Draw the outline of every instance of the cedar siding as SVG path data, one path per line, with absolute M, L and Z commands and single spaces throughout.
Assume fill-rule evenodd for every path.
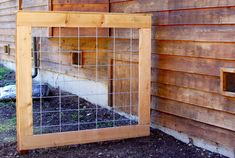
M 235 99 L 221 95 L 220 90 L 220 68 L 224 67 L 235 68 L 235 57 L 234 53 L 235 45 L 235 19 L 234 15 L 235 11 L 235 1 L 231 0 L 202 0 L 192 1 L 184 0 L 180 1 L 174 0 L 115 0 L 111 0 L 111 12 L 138 13 L 153 13 L 152 72 L 152 123 L 158 125 L 162 126 L 200 138 L 207 140 L 211 142 L 229 147 L 234 148 L 235 136 L 235 127 L 234 123 L 235 119 Z
M 23 10 L 43 10 L 66 11 L 114 12 L 125 13 L 149 13 L 153 15 L 152 40 L 152 101 L 151 120 L 153 124 L 163 126 L 189 135 L 207 140 L 213 143 L 235 149 L 235 98 L 222 95 L 220 91 L 220 68 L 235 68 L 235 0 L 197 0 L 193 1 L 187 0 L 98 0 L 55 0 L 25 0 L 22 6 Z M 4 61 L 15 62 L 15 13 L 18 4 L 16 0 L 0 0 L 0 59 Z M 124 40 L 117 39 L 116 43 L 117 51 L 126 51 L 130 49 L 128 38 L 130 38 L 130 34 L 129 30 L 121 29 L 116 29 L 116 35 L 124 38 Z M 80 45 L 84 53 L 84 64 L 95 63 L 92 59 L 88 60 L 91 55 L 88 50 L 95 50 L 95 38 L 91 38 L 88 43 L 86 39 L 80 40 Z M 106 63 L 107 50 L 113 47 L 111 42 L 106 39 L 100 39 L 100 45 L 104 51 L 100 57 L 102 62 Z M 77 49 L 77 45 L 78 41 L 71 38 L 63 41 L 62 45 L 71 50 Z M 77 35 L 77 28 L 68 29 L 62 28 L 60 34 L 70 36 Z M 107 36 L 113 35 L 113 30 L 109 29 L 101 29 L 98 35 Z M 133 49 L 138 50 L 137 32 L 133 29 Z M 67 67 L 62 70 L 72 75 L 77 73 L 77 67 Z M 47 40 L 49 49 L 53 49 L 53 44 L 59 42 L 55 37 Z M 59 36 L 59 28 L 51 28 L 48 33 L 52 36 Z M 3 54 L 3 47 L 10 43 L 11 51 L 10 55 Z M 96 29 L 85 29 L 84 35 L 94 36 Z M 59 60 L 54 56 L 45 56 L 53 61 L 46 67 L 57 67 L 51 63 Z M 65 54 L 62 61 L 68 65 L 71 61 L 71 56 Z M 99 76 L 108 77 L 106 69 L 99 71 Z M 92 70 L 85 72 L 85 76 L 91 76 L 95 72 Z

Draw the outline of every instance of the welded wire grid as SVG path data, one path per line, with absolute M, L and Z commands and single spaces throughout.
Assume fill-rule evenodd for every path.
M 38 63 L 33 65 L 34 71 L 38 70 L 39 72 L 36 78 L 33 79 L 33 92 L 32 96 L 33 100 L 33 124 L 34 134 L 39 134 L 60 132 L 86 130 L 90 129 L 107 128 L 132 125 L 138 124 L 138 38 L 135 36 L 139 29 L 129 29 L 111 28 L 109 34 L 104 35 L 104 31 L 99 28 L 94 28 L 94 32 L 87 34 L 83 32 L 87 29 L 79 28 L 73 28 L 74 35 L 67 35 L 63 28 L 57 28 L 58 32 L 56 35 L 49 37 L 44 28 L 37 28 L 39 33 L 35 33 L 32 38 L 36 37 L 37 47 L 33 50 L 32 54 L 38 56 L 32 61 Z M 36 93 L 39 86 L 39 94 Z

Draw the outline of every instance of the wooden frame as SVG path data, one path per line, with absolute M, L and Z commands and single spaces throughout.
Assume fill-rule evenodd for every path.
M 119 139 L 135 137 L 146 136 L 150 135 L 150 100 L 151 70 L 151 15 L 135 14 L 122 14 L 100 13 L 50 12 L 19 11 L 17 14 L 17 41 L 16 66 L 17 102 L 17 134 L 18 150 L 20 151 L 32 149 L 65 145 L 86 143 Z M 139 125 L 134 125 L 122 127 L 118 127 L 71 132 L 54 133 L 50 134 L 33 135 L 32 101 L 32 80 L 31 76 L 32 72 L 31 50 L 32 44 L 32 27 L 90 27 L 113 28 L 140 28 L 139 35 L 139 107 L 138 111 L 139 121 Z
M 22 8 L 23 0 L 18 0 L 18 10 L 22 10 Z
M 235 76 L 235 68 L 221 68 L 220 71 L 220 90 L 222 95 L 230 97 L 235 97 L 235 92 L 231 92 L 227 90 L 226 91 L 226 87 L 228 86 L 227 80 L 226 77 L 227 79 L 227 74 L 234 74 Z

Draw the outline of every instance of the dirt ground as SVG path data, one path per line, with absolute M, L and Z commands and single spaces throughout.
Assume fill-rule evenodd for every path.
M 60 147 L 56 148 L 42 149 L 29 151 L 29 153 L 25 155 L 19 155 L 16 149 L 16 141 L 15 134 L 16 136 L 15 126 L 16 122 L 15 115 L 15 101 L 9 101 L 7 102 L 0 102 L 0 158 L 12 158 L 16 157 L 25 158 L 85 158 L 103 157 L 118 158 L 127 158 L 125 157 L 134 158 L 152 157 L 167 158 L 222 158 L 223 156 L 201 149 L 196 147 L 191 144 L 187 144 L 183 143 L 164 133 L 158 130 L 152 130 L 150 136 L 148 137 L 139 138 L 108 142 L 79 145 Z M 14 83 L 14 73 L 6 69 L 2 69 L 0 65 L 0 87 Z
M 51 133 L 60 132 L 60 123 L 59 119 L 61 116 L 61 131 L 64 132 L 69 131 L 73 131 L 82 130 L 100 128 L 104 128 L 122 126 L 133 125 L 137 124 L 137 121 L 128 118 L 119 114 L 113 110 L 102 107 L 103 106 L 93 104 L 85 99 L 73 94 L 67 92 L 61 91 L 61 99 L 59 99 L 59 89 L 57 88 L 50 87 L 50 91 L 49 95 L 45 98 L 41 99 L 35 99 L 33 102 L 33 109 L 34 117 L 33 115 L 34 125 L 34 134 L 47 133 Z M 61 109 L 61 112 L 58 110 Z

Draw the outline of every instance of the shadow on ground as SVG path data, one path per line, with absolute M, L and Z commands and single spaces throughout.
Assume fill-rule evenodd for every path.
M 196 147 L 191 144 L 186 144 L 179 141 L 170 136 L 163 133 L 157 130 L 151 130 L 151 136 L 142 138 L 130 139 L 126 140 L 114 141 L 100 143 L 96 143 L 81 145 L 68 146 L 56 148 L 44 149 L 30 151 L 27 155 L 19 155 L 16 150 L 16 142 L 15 134 L 16 136 L 15 126 L 16 122 L 15 115 L 15 101 L 9 101 L 7 102 L 0 102 L 0 158 L 12 158 L 14 157 L 31 158 L 86 158 L 105 157 L 124 158 L 128 157 L 133 158 L 155 157 L 164 158 L 211 158 L 218 158 L 223 156 L 213 153 L 207 151 Z M 0 87 L 14 83 L 14 73 L 0 66 Z

